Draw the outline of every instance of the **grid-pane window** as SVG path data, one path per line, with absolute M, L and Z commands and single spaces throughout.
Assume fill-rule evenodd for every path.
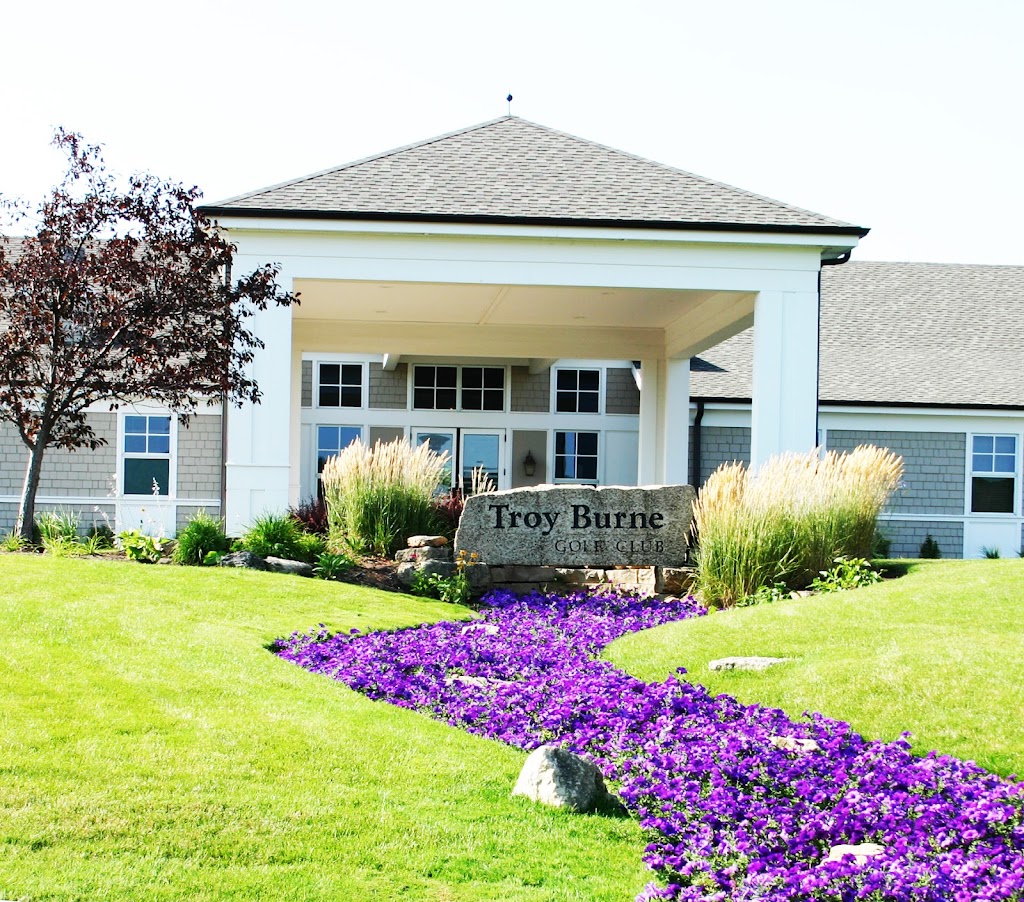
M 338 407 L 357 408 L 362 406 L 362 364 L 320 363 L 318 373 L 318 406 L 323 407 Z
M 555 431 L 555 478 L 559 480 L 574 480 L 580 482 L 596 482 L 598 469 L 598 432 Z
M 418 365 L 414 367 L 413 405 L 415 409 L 432 410 L 455 410 L 457 406 L 458 382 L 458 366 L 428 366 Z
M 972 435 L 971 460 L 971 513 L 1014 513 L 1016 497 L 1017 449 L 1017 437 L 1013 435 Z
M 362 433 L 360 427 L 346 426 L 322 426 L 317 426 L 317 472 L 321 473 L 328 458 L 336 455 L 344 448 L 361 438 Z
M 124 418 L 123 449 L 124 453 L 123 476 L 123 495 L 168 495 L 170 486 L 170 415 L 129 415 Z
M 572 413 L 598 413 L 600 397 L 600 369 L 558 369 L 556 373 L 556 411 Z
M 462 368 L 461 406 L 463 410 L 500 411 L 504 409 L 504 385 L 505 373 L 502 367 L 475 367 L 467 366 Z

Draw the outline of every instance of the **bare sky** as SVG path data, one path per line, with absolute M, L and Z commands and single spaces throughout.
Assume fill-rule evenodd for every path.
M 200 186 L 209 202 L 503 115 L 510 90 L 515 115 L 873 229 L 854 258 L 1024 264 L 1024 51 L 1024 4 L 1018 0 L 753 0 L 444 2 L 177 0 L 173 3 L 39 1 L 6 5 L 1 19 L 3 92 L 0 193 L 37 199 L 59 174 L 62 159 L 48 144 L 54 126 L 62 125 L 106 146 L 107 163 L 125 173 L 141 169 Z

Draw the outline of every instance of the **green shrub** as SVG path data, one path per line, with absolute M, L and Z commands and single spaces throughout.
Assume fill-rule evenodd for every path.
M 340 553 L 333 553 L 324 551 L 317 557 L 313 575 L 322 579 L 335 579 L 342 574 L 350 570 L 355 566 L 355 562 L 347 555 Z
M 46 552 L 55 556 L 67 556 L 80 553 L 79 518 L 77 513 L 64 509 L 42 512 L 36 517 L 35 524 L 40 544 Z
M 160 539 L 149 536 L 138 530 L 126 530 L 117 535 L 117 544 L 123 551 L 128 559 L 143 563 L 156 563 L 160 560 L 164 542 Z
M 835 559 L 833 568 L 821 571 L 819 576 L 811 582 L 810 588 L 818 592 L 825 593 L 861 587 L 874 584 L 881 580 L 881 575 L 873 569 L 867 560 L 859 558 L 850 559 L 840 556 Z
M 371 448 L 357 441 L 326 462 L 322 477 L 327 508 L 331 543 L 336 547 L 346 544 L 359 553 L 370 552 L 384 556 L 392 554 L 410 535 L 435 532 L 439 526 L 434 504 L 435 493 L 442 484 L 446 472 L 447 454 L 438 455 L 424 443 L 414 448 L 406 439 L 401 439 L 385 444 L 379 442 Z
M 926 536 L 919 549 L 919 557 L 923 559 L 937 559 L 941 558 L 941 550 L 939 545 L 929 532 Z
M 177 542 L 172 557 L 175 563 L 196 566 L 205 565 L 207 556 L 211 553 L 224 553 L 229 549 L 230 541 L 224 531 L 222 521 L 209 515 L 205 510 L 200 510 L 190 518 L 185 528 L 178 533 Z
M 256 518 L 250 528 L 236 544 L 232 546 L 232 550 L 247 550 L 262 557 L 270 556 L 313 563 L 325 549 L 325 543 L 321 537 L 303 531 L 299 523 L 290 514 L 265 514 Z
M 30 544 L 26 539 L 15 532 L 11 531 L 6 534 L 0 542 L 0 550 L 8 552 L 16 552 L 26 549 Z
M 112 530 L 108 524 L 104 522 L 91 525 L 86 534 L 87 541 L 92 543 L 95 547 L 101 550 L 114 548 L 115 542 L 115 536 Z
M 872 554 L 878 516 L 892 492 L 898 487 L 902 473 L 902 460 L 886 450 L 864 445 L 847 454 L 782 455 L 768 460 L 754 476 L 741 464 L 725 464 L 708 479 L 694 507 L 695 531 L 698 537 L 696 586 L 708 604 L 727 608 L 746 598 L 755 597 L 760 588 L 781 584 L 790 589 L 804 589 L 823 571 L 831 570 L 836 558 L 868 558 Z
M 981 548 L 984 558 L 989 559 L 997 559 L 1001 558 L 1001 553 L 999 547 L 989 547 L 985 546 Z

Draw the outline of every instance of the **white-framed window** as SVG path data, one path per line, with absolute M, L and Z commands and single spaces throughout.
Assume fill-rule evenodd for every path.
M 971 513 L 1013 514 L 1017 511 L 1018 439 L 1017 435 L 985 434 L 972 434 L 969 463 L 969 509 Z
M 357 440 L 362 438 L 362 427 L 345 425 L 317 425 L 316 430 L 317 454 L 317 473 L 321 474 L 329 457 L 336 456 L 342 450 Z
M 597 368 L 554 368 L 554 410 L 559 413 L 600 413 L 602 370 Z
M 441 365 L 423 365 L 417 364 L 412 367 L 413 372 L 412 405 L 415 410 L 503 411 L 505 407 L 505 386 L 506 374 L 505 367 Z
M 364 391 L 363 386 L 363 365 L 358 363 L 320 362 L 317 369 L 317 405 L 322 408 L 359 408 L 363 406 Z
M 126 414 L 123 419 L 122 451 L 123 455 L 122 495 L 169 495 L 171 478 L 171 416 L 167 414 Z
M 584 483 L 596 483 L 598 476 L 599 444 L 599 433 L 590 431 L 573 431 L 559 430 L 554 432 L 554 477 L 556 481 L 564 481 Z

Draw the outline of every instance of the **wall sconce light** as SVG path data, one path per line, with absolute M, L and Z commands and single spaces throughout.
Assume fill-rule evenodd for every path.
M 536 466 L 536 462 L 532 454 L 532 451 L 528 450 L 523 462 L 524 471 L 526 476 L 530 477 L 534 476 Z

